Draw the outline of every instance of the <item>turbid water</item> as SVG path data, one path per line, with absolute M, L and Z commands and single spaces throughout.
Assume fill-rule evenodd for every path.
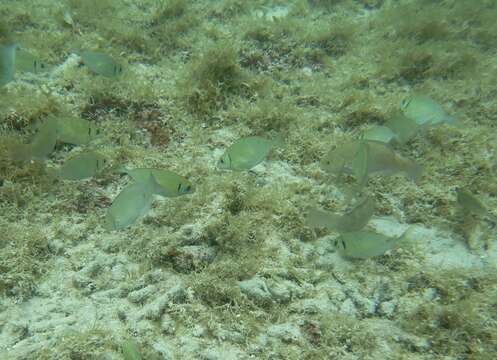
M 497 71 L 497 4 L 493 1 L 361 0 L 225 1 L 1 0 L 0 15 L 0 359 L 397 359 L 494 360 L 497 352 L 497 252 L 496 248 L 497 162 Z M 162 169 L 160 177 L 132 176 L 134 169 Z M 367 198 L 367 211 L 359 211 Z M 232 165 L 219 166 L 222 159 Z

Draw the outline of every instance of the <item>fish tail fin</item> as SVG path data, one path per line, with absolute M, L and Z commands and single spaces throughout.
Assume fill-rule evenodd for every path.
M 273 148 L 278 148 L 283 147 L 284 143 L 284 138 L 283 134 L 279 133 L 277 133 L 272 140 L 272 144 Z
M 422 177 L 423 169 L 422 165 L 419 164 L 414 162 L 410 162 L 406 168 L 405 170 L 409 178 L 417 184 L 418 184 Z
M 445 118 L 445 122 L 450 125 L 459 128 L 464 128 L 464 126 L 461 121 L 451 116 L 447 115 Z
M 410 225 L 396 240 L 397 243 L 401 243 L 411 238 L 412 238 L 412 236 L 415 232 L 416 231 L 416 227 L 412 225 Z
M 119 229 L 118 228 L 114 216 L 113 216 L 109 213 L 107 213 L 105 217 L 104 229 L 107 231 L 111 231 Z
M 20 162 L 20 163 L 29 161 L 33 158 L 33 154 L 31 145 L 29 144 L 22 144 L 18 143 L 11 146 L 10 153 L 10 158 L 16 162 Z
M 325 228 L 332 229 L 336 228 L 339 223 L 341 216 L 334 214 L 315 208 L 311 208 L 305 218 L 306 224 L 311 227 L 317 227 L 315 228 L 321 227 Z

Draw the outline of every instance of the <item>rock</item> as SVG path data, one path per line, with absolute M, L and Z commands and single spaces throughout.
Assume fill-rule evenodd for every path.
M 172 350 L 170 345 L 168 344 L 163 340 L 159 340 L 152 345 L 153 349 L 157 352 L 162 356 L 161 359 L 166 360 L 173 360 L 173 350 Z
M 141 317 L 151 320 L 159 320 L 162 315 L 167 308 L 173 303 L 179 303 L 186 299 L 187 296 L 185 287 L 182 282 L 175 285 L 165 293 L 159 296 L 151 303 L 143 307 L 141 313 Z
M 287 343 L 295 343 L 302 337 L 299 327 L 294 324 L 290 323 L 285 323 L 271 326 L 268 330 L 268 334 L 270 337 L 274 337 L 279 339 Z
M 135 303 L 144 303 L 157 291 L 155 286 L 151 285 L 150 285 L 135 291 L 130 292 L 127 297 L 130 302 Z
M 239 284 L 241 292 L 245 294 L 249 298 L 253 300 L 260 301 L 268 301 L 272 299 L 272 295 L 268 288 L 266 284 L 265 279 L 257 276 L 253 278 L 248 280 L 240 281 Z

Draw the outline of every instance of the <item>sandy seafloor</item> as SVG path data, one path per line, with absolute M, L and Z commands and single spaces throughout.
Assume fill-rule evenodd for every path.
M 15 81 L 0 89 L 1 162 L 0 221 L 0 359 L 122 359 L 121 344 L 130 338 L 138 345 L 143 359 L 493 359 L 497 358 L 497 274 L 496 217 L 497 85 L 497 4 L 493 1 L 310 1 L 25 1 L 1 0 L 0 15 L 20 45 L 49 66 L 39 73 L 17 72 Z M 332 246 L 337 232 L 307 227 L 304 214 L 312 206 L 342 214 L 355 200 L 353 177 L 340 178 L 323 172 L 318 163 L 331 147 L 357 137 L 367 126 L 382 123 L 399 110 L 400 101 L 414 92 L 431 96 L 464 125 L 460 129 L 445 125 L 429 129 L 395 150 L 423 165 L 423 178 L 417 185 L 403 176 L 372 176 L 363 191 L 377 202 L 374 218 L 367 227 L 396 237 L 410 226 L 414 228 L 406 242 L 382 256 L 364 260 L 343 259 Z M 59 144 L 47 160 L 17 164 L 8 157 L 8 145 L 14 141 L 29 142 L 33 124 L 51 116 L 82 117 L 96 123 L 102 134 L 85 147 L 105 153 L 112 166 L 169 168 L 187 177 L 196 186 L 193 194 L 167 199 L 156 197 L 152 211 L 126 230 L 110 232 L 103 229 L 104 213 L 116 195 L 131 180 L 108 170 L 87 181 L 60 181 L 49 176 L 48 170 L 86 148 Z M 284 144 L 250 172 L 232 172 L 215 169 L 218 159 L 233 141 L 245 135 L 282 136 Z M 80 65 L 80 51 L 87 49 L 104 51 L 125 65 L 122 75 L 104 79 Z M 488 216 L 468 218 L 456 202 L 455 187 L 471 190 L 489 209 Z

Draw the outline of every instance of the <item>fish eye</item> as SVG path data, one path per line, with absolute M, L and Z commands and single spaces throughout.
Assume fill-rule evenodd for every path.
M 177 192 L 180 192 L 181 190 L 181 183 L 179 183 L 177 188 Z
M 185 188 L 185 192 L 190 192 L 191 190 L 191 185 L 189 185 Z
M 409 104 L 410 102 L 410 98 L 406 98 L 402 100 L 401 103 L 401 108 L 405 109 Z
M 224 160 L 222 157 L 220 160 L 220 163 L 224 164 Z
M 342 240 L 341 243 L 343 247 L 344 251 L 346 249 L 346 245 L 344 240 Z

